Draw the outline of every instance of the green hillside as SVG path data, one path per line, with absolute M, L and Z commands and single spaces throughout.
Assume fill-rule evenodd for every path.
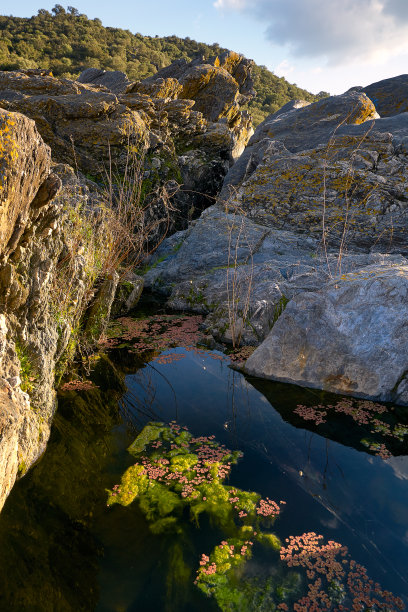
M 143 79 L 153 74 L 159 69 L 182 57 L 192 59 L 199 54 L 205 57 L 213 56 L 226 51 L 216 43 L 209 45 L 187 38 L 172 36 L 161 38 L 133 34 L 128 30 L 103 26 L 99 19 L 90 19 L 71 6 L 66 10 L 60 5 L 56 5 L 50 12 L 40 8 L 37 15 L 30 18 L 21 18 L 9 16 L 0 16 L 0 70 L 15 70 L 21 68 L 50 68 L 55 76 L 75 78 L 87 67 L 95 67 L 110 70 L 120 70 L 126 72 L 131 80 Z M 301 98 L 312 101 L 327 94 L 323 92 L 316 96 L 274 75 L 264 66 L 256 66 L 254 70 L 254 81 L 258 96 L 248 106 L 256 125 L 269 114 L 275 111 L 292 98 Z

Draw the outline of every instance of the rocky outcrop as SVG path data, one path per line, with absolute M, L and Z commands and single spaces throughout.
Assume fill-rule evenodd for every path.
M 86 173 L 101 177 L 108 170 L 111 163 L 116 167 L 122 167 L 126 162 L 126 147 L 130 145 L 143 148 L 147 138 L 147 129 L 145 123 L 139 115 L 120 103 L 115 95 L 105 88 L 98 88 L 65 79 L 61 80 L 48 75 L 34 75 L 17 72 L 2 72 L 0 76 L 0 106 L 8 110 L 20 112 L 33 119 L 44 141 L 51 147 L 53 159 L 60 163 L 66 163 Z M 12 90 L 20 95 L 9 102 L 3 92 Z
M 195 110 L 201 112 L 205 118 L 211 121 L 216 121 L 224 117 L 231 123 L 239 116 L 239 106 L 251 99 L 255 94 L 251 77 L 251 70 L 254 62 L 234 52 L 226 52 L 220 56 L 214 57 L 207 60 L 203 58 L 198 58 L 189 63 L 184 59 L 177 60 L 167 67 L 162 69 L 142 83 L 154 85 L 158 80 L 176 79 L 181 86 L 178 97 L 195 101 Z
M 80 243 L 82 222 L 78 215 L 79 210 L 85 211 L 89 203 L 89 193 L 85 182 L 81 184 L 70 167 L 54 166 L 51 173 L 51 150 L 42 140 L 33 121 L 22 115 L 0 110 L 0 200 L 1 204 L 0 283 L 1 298 L 0 315 L 0 506 L 2 506 L 17 476 L 23 474 L 35 462 L 45 449 L 55 408 L 55 377 L 62 372 L 67 358 L 75 349 L 76 338 L 74 332 L 93 295 L 94 270 L 90 268 L 90 254 L 84 251 L 85 245 Z M 88 235 L 89 225 L 84 221 L 82 237 Z
M 142 82 L 130 83 L 124 73 L 102 71 L 90 68 L 84 71 L 77 81 L 54 78 L 45 71 L 0 72 L 0 106 L 10 111 L 20 112 L 35 120 L 37 128 L 44 140 L 51 148 L 54 161 L 68 164 L 97 181 L 106 181 L 107 175 L 124 176 L 135 158 L 145 182 L 142 193 L 144 199 L 153 194 L 157 201 L 152 214 L 158 218 L 168 217 L 167 232 L 186 227 L 188 221 L 213 202 L 231 165 L 243 150 L 252 132 L 251 117 L 238 109 L 253 94 L 250 76 L 251 62 L 234 53 L 211 59 L 212 64 L 198 60 L 189 64 L 183 59 Z M 166 185 L 166 197 L 157 200 L 158 188 Z M 152 236 L 151 243 L 157 242 L 162 236 L 159 230 L 156 237 Z M 165 199 L 170 192 L 170 207 Z
M 334 277 L 368 265 L 404 264 L 407 260 L 403 256 L 375 253 L 345 253 L 340 257 L 338 252 L 329 252 L 325 256 L 319 240 L 292 231 L 271 229 L 253 222 L 245 216 L 231 212 L 227 213 L 217 206 L 213 206 L 204 212 L 188 231 L 176 233 L 164 242 L 150 259 L 150 268 L 145 275 L 145 286 L 155 292 L 166 295 L 168 305 L 173 309 L 190 310 L 208 315 L 205 324 L 209 332 L 222 341 L 242 341 L 246 344 L 257 345 L 265 339 L 290 300 L 299 293 L 318 291 Z
M 316 292 L 303 292 L 292 299 L 266 339 L 247 361 L 245 368 L 249 374 L 345 394 L 408 405 L 408 326 L 408 265 L 396 265 L 366 266 L 335 279 Z
M 115 270 L 127 255 L 130 242 L 140 250 L 159 241 L 165 232 L 181 226 L 217 194 L 223 179 L 234 159 L 251 134 L 250 117 L 237 110 L 250 94 L 250 64 L 240 56 L 231 55 L 213 60 L 211 67 L 197 62 L 184 71 L 184 78 L 167 77 L 130 85 L 124 74 L 87 70 L 77 82 L 54 78 L 50 72 L 41 70 L 0 73 L 0 286 L 2 297 L 0 308 L 0 474 L 0 508 L 16 478 L 27 470 L 45 449 L 55 408 L 55 379 L 59 378 L 75 352 L 79 327 L 83 330 L 82 341 L 93 346 L 104 331 L 115 295 L 117 313 L 133 308 L 139 297 L 144 282 L 132 274 L 117 288 L 119 277 Z M 142 217 L 126 217 L 136 231 L 147 227 L 148 234 L 122 245 L 122 218 L 109 216 L 101 178 L 112 169 L 110 196 L 113 214 L 123 206 L 124 185 L 140 195 L 126 211 L 142 209 Z M 118 244 L 118 252 L 108 252 L 108 244 Z M 215 104 L 218 110 L 211 114 L 210 109 Z
M 196 310 L 207 314 L 206 327 L 216 338 L 235 343 L 263 344 L 254 353 L 260 359 L 248 363 L 249 373 L 361 396 L 406 403 L 403 378 L 408 368 L 402 304 L 406 290 L 404 277 L 408 252 L 408 188 L 407 161 L 408 125 L 406 113 L 380 119 L 372 100 L 359 88 L 312 104 L 295 101 L 267 119 L 259 126 L 242 155 L 226 176 L 217 205 L 207 210 L 188 231 L 175 235 L 162 246 L 145 277 L 146 286 L 166 295 L 170 307 Z M 334 288 L 351 285 L 345 280 L 374 269 L 377 279 L 386 279 L 377 296 L 367 284 L 353 284 L 355 295 Z M 382 339 L 373 332 L 372 341 L 380 347 L 383 364 L 369 376 L 367 372 L 375 361 L 375 349 L 370 353 L 366 371 L 362 367 L 370 341 L 369 321 L 384 329 Z M 282 357 L 271 358 L 268 346 L 288 348 L 288 361 Z M 291 369 L 289 363 L 294 354 L 306 356 L 301 370 L 298 357 Z M 400 309 L 401 316 L 393 327 L 389 322 Z M 303 350 L 304 338 L 310 338 L 309 351 Z M 366 324 L 359 326 L 361 312 L 366 313 Z M 392 346 L 393 334 L 405 339 Z M 350 314 L 349 325 L 339 324 Z M 291 321 L 296 309 L 297 328 Z M 382 309 L 378 306 L 382 300 L 388 304 Z M 313 348 L 313 337 L 321 341 Z M 364 291 L 370 292 L 369 299 L 364 299 Z M 325 321 L 329 336 L 326 343 Z M 319 354 L 322 344 L 328 347 Z M 360 298 L 361 311 L 356 307 Z
M 408 119 L 403 115 L 389 119 L 375 119 L 375 108 L 368 98 L 359 92 L 349 92 L 341 96 L 325 99 L 302 108 L 273 116 L 258 127 L 242 157 L 226 178 L 221 195 L 225 202 L 235 203 L 252 219 L 268 227 L 292 229 L 318 238 L 324 235 L 325 243 L 338 248 L 346 235 L 348 248 L 370 250 L 373 244 L 388 251 L 391 246 L 395 252 L 407 252 L 406 161 L 402 135 L 408 135 Z

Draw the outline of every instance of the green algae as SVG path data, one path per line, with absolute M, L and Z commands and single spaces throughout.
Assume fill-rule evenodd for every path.
M 255 542 L 276 555 L 282 545 L 276 535 L 261 528 L 261 524 L 270 528 L 281 508 L 269 499 L 262 500 L 260 494 L 227 485 L 224 481 L 229 476 L 231 468 L 243 454 L 239 451 L 231 451 L 215 441 L 213 436 L 196 438 L 189 432 L 173 422 L 169 426 L 159 422 L 149 422 L 127 450 L 138 460 L 136 464 L 128 468 L 117 485 L 109 492 L 108 506 L 115 504 L 127 506 L 136 500 L 148 522 L 150 531 L 154 534 L 172 534 L 178 536 L 177 545 L 186 540 L 185 509 L 189 510 L 190 521 L 198 528 L 201 515 L 206 515 L 214 529 L 221 530 L 226 539 L 216 546 L 208 556 L 203 553 L 194 583 L 205 595 L 214 597 L 221 610 L 247 610 L 250 582 L 242 577 L 245 566 L 252 556 L 252 550 Z M 171 564 L 172 572 L 177 572 L 178 580 L 189 581 L 191 571 L 184 562 L 182 549 L 173 546 L 172 550 L 177 561 L 177 568 Z M 283 588 L 281 580 L 274 580 L 273 590 L 276 596 L 278 587 Z M 260 588 L 257 583 L 256 591 L 261 599 L 267 597 L 259 595 Z M 168 575 L 168 590 L 172 581 Z M 252 600 L 256 596 L 253 586 Z

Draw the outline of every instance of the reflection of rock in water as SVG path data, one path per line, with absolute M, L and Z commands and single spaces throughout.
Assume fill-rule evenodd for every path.
M 251 385 L 263 394 L 270 403 L 280 414 L 284 420 L 297 428 L 310 430 L 328 439 L 370 454 L 374 454 L 387 458 L 388 454 L 383 456 L 382 449 L 385 443 L 387 452 L 394 456 L 408 455 L 408 414 L 404 407 L 385 405 L 338 395 L 314 389 L 307 389 L 291 385 L 248 377 Z M 366 409 L 365 404 L 379 407 L 380 414 L 373 409 L 366 422 L 359 417 L 359 413 L 370 413 L 370 406 Z M 387 432 L 397 432 L 398 435 L 391 435 Z M 298 406 L 307 410 L 295 410 Z M 307 415 L 302 417 L 302 412 Z M 343 404 L 347 405 L 344 410 Z
M 118 421 L 117 404 L 118 392 L 122 392 L 118 379 L 114 380 L 114 369 L 105 367 L 107 361 L 102 361 L 97 368 L 97 385 L 109 384 L 112 390 L 96 388 L 80 394 L 69 392 L 60 397 L 50 442 L 46 453 L 36 468 L 17 484 L 9 498 L 1 515 L 0 530 L 0 610 L 55 612 L 94 610 L 98 599 L 97 577 L 99 550 L 92 532 L 93 514 L 106 507 L 105 490 L 109 483 L 103 469 L 113 445 L 112 428 Z

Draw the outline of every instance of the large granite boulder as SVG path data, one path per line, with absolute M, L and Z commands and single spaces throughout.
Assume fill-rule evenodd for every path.
M 176 233 L 164 242 L 150 259 L 149 268 L 145 276 L 145 286 L 151 290 L 166 295 L 168 307 L 178 310 L 190 310 L 208 315 L 204 326 L 218 339 L 256 345 L 264 340 L 290 299 L 302 292 L 319 291 L 334 275 L 374 264 L 405 263 L 405 259 L 399 255 L 391 255 L 376 253 L 342 253 L 332 251 L 324 253 L 319 240 L 293 231 L 272 229 L 256 223 L 237 213 L 224 211 L 219 206 L 212 206 L 186 231 Z M 238 320 L 240 331 L 233 332 Z
M 343 394 L 408 405 L 408 265 L 372 265 L 336 278 L 325 287 L 316 292 L 304 292 L 291 300 L 268 336 L 247 361 L 245 367 L 246 372 L 255 376 L 293 383 L 303 386 L 315 387 Z
M 361 92 L 365 93 L 372 101 L 381 117 L 387 117 L 407 112 L 408 110 L 408 75 L 404 74 L 377 82 L 361 89 Z

